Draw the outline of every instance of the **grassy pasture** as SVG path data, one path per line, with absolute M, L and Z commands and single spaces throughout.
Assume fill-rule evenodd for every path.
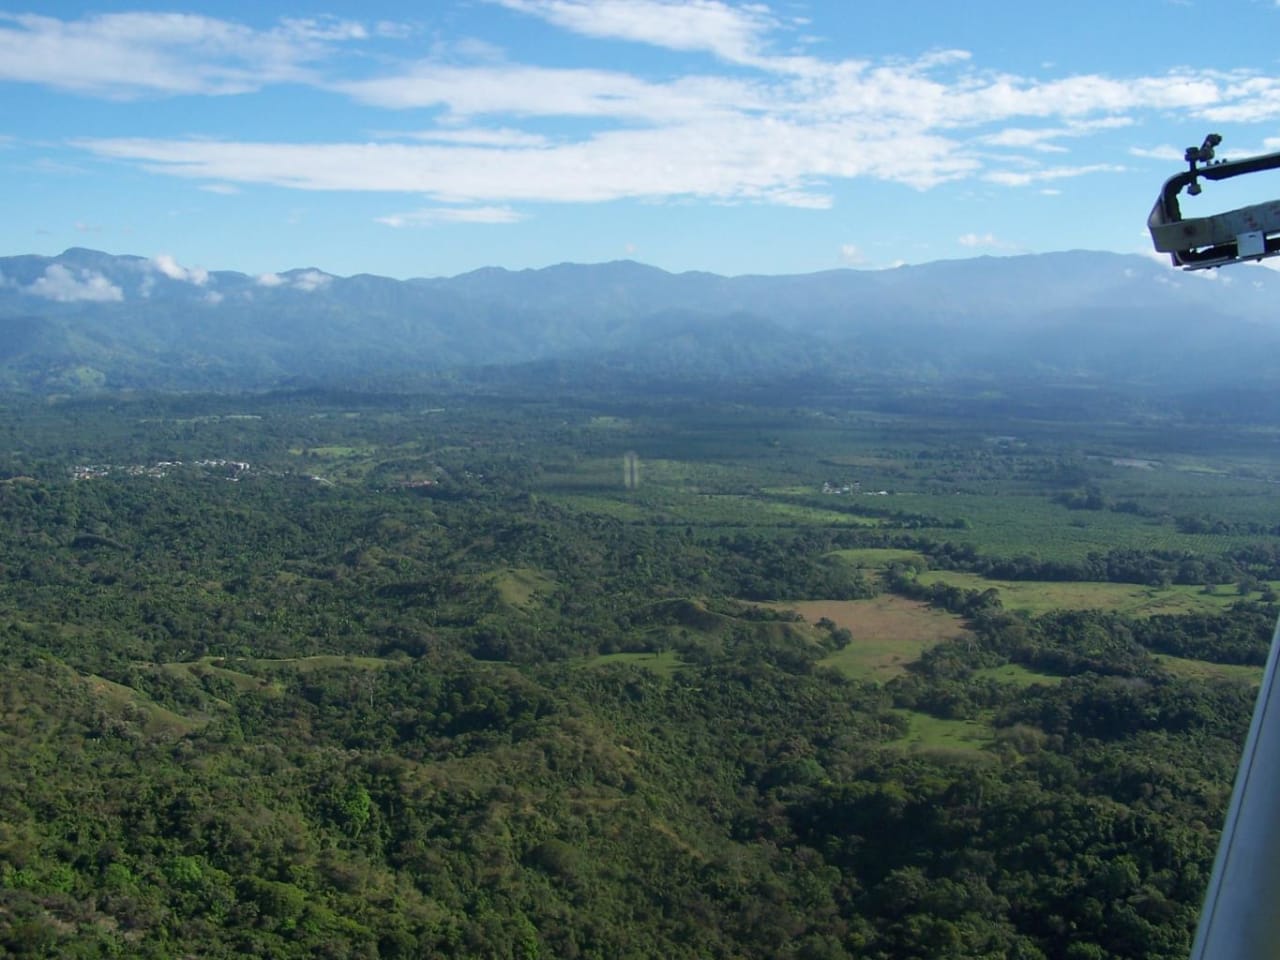
M 536 604 L 539 596 L 547 596 L 555 588 L 555 582 L 540 571 L 532 568 L 506 568 L 491 573 L 485 576 L 486 580 L 495 586 L 503 603 L 509 606 L 527 610 Z
M 93 696 L 115 710 L 130 713 L 139 718 L 143 732 L 150 734 L 166 734 L 179 736 L 189 733 L 203 725 L 204 719 L 194 719 L 183 716 L 153 702 L 148 697 L 129 687 L 96 675 L 89 675 L 82 678 Z
M 812 506 L 802 503 L 788 502 L 743 495 L 718 495 L 715 500 L 722 503 L 732 503 L 744 513 L 751 513 L 783 523 L 802 525 L 872 527 L 878 525 L 877 519 Z
M 1263 538 L 1239 535 L 1181 534 L 1173 525 L 1141 516 L 1110 511 L 1070 510 L 1049 500 L 1044 494 L 992 496 L 962 493 L 942 494 L 900 493 L 882 500 L 894 509 L 936 517 L 944 526 L 936 535 L 952 542 L 970 544 L 981 553 L 994 556 L 1031 555 L 1045 560 L 1080 562 L 1091 553 L 1103 553 L 1116 548 L 1184 550 L 1200 554 L 1216 554 L 1231 548 L 1258 542 Z M 945 528 L 946 524 L 960 520 L 967 521 L 968 529 Z
M 850 676 L 883 681 L 903 672 L 907 663 L 917 658 L 927 648 L 941 641 L 965 634 L 966 630 L 961 619 L 955 615 L 930 608 L 923 603 L 892 595 L 882 595 L 871 599 L 847 601 L 806 601 L 781 605 L 796 611 L 810 623 L 816 623 L 824 617 L 853 633 L 853 641 L 846 647 L 819 661 Z
M 393 482 L 433 479 L 437 474 L 434 457 L 449 448 L 437 447 L 428 455 L 421 443 L 414 441 L 390 444 L 359 443 L 335 443 L 288 447 L 288 469 L 319 473 L 331 480 L 346 483 L 357 483 L 370 481 Z
M 1163 667 L 1172 673 L 1192 679 L 1219 679 L 1236 680 L 1254 685 L 1260 682 L 1263 671 L 1261 667 L 1233 664 L 1220 664 L 1199 660 L 1183 658 L 1165 654 L 1153 654 Z
M 888 744 L 915 751 L 952 753 L 976 756 L 994 741 L 994 732 L 989 723 L 981 720 L 957 720 L 938 718 L 922 712 L 900 709 L 894 711 L 907 718 L 910 725 L 908 732 L 902 737 Z
M 348 483 L 362 481 L 376 465 L 379 453 L 376 447 L 369 445 L 349 445 L 329 444 L 305 447 L 293 447 L 288 450 L 293 459 L 293 468 L 309 473 L 318 472 L 328 479 Z
M 974 671 L 974 678 L 987 678 L 1026 687 L 1038 684 L 1050 685 L 1060 683 L 1063 678 L 1055 675 L 1040 673 L 1019 664 L 1009 663 L 997 667 L 985 668 Z
M 659 653 L 639 652 L 629 652 L 604 654 L 579 661 L 582 667 L 596 669 L 613 664 L 629 664 L 652 672 L 662 677 L 669 677 L 686 666 L 674 650 Z
M 619 450 L 616 455 L 585 458 L 549 466 L 538 480 L 538 487 L 550 493 L 569 493 L 587 491 L 614 492 L 632 497 L 648 493 L 662 497 L 710 492 L 740 490 L 744 485 L 744 472 L 721 463 L 645 457 L 642 451 L 639 457 L 639 486 L 636 491 L 628 491 L 624 484 L 623 451 Z
M 1014 581 L 988 579 L 976 574 L 958 571 L 928 571 L 919 575 L 918 581 L 925 584 L 942 583 L 966 589 L 982 590 L 996 588 L 1005 609 L 1037 615 L 1056 610 L 1108 610 L 1135 616 L 1207 612 L 1223 609 L 1240 599 L 1233 588 L 1224 587 L 1212 594 L 1204 593 L 1201 587 L 1182 585 L 1160 588 L 1121 583 Z
M 241 691 L 264 693 L 277 696 L 281 691 L 279 687 L 260 678 L 224 666 L 225 659 L 221 657 L 208 656 L 192 662 L 173 662 L 162 664 L 161 668 L 167 673 L 187 679 L 197 680 L 202 673 L 227 681 Z
M 342 445 L 332 444 L 328 445 L 310 446 L 305 448 L 299 447 L 291 448 L 289 452 L 302 456 L 310 456 L 322 459 L 346 459 L 372 456 L 377 452 L 373 446 L 365 445 Z
M 294 658 L 258 658 L 207 656 L 195 661 L 170 662 L 160 665 L 161 669 L 175 676 L 198 681 L 200 674 L 206 674 L 231 682 L 238 690 L 275 696 L 282 692 L 278 684 L 259 675 L 257 671 L 283 667 L 294 669 L 301 673 L 332 668 L 344 668 L 352 670 L 374 670 L 383 669 L 399 662 L 393 658 L 323 654 Z
M 384 669 L 397 661 L 376 657 L 340 655 L 318 655 L 295 658 L 271 659 L 254 659 L 247 662 L 255 665 L 270 666 L 291 666 L 302 672 L 339 667 L 364 670 L 373 669 Z

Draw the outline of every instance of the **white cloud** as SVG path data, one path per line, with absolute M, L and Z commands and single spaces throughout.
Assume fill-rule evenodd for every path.
M 1174 275 L 1181 275 L 1181 271 L 1172 264 L 1169 254 L 1158 252 L 1152 249 L 1148 240 L 1144 237 L 1144 242 L 1132 252 L 1153 262 L 1169 268 Z M 1217 272 L 1207 270 L 1203 273 Z M 1158 282 L 1165 282 L 1158 277 Z
M 323 18 L 282 18 L 280 22 L 283 34 L 310 41 L 361 40 L 369 38 L 369 31 L 360 23 L 340 20 L 332 17 Z
M 985 247 L 998 248 L 1006 245 L 1000 241 L 992 233 L 978 234 L 973 232 L 964 234 L 957 238 L 957 241 L 960 245 L 971 248 Z
M 203 191 L 220 195 L 236 195 L 241 192 L 240 188 L 231 184 L 214 183 L 201 185 L 199 189 Z
M 703 72 L 646 77 L 616 68 L 554 67 L 508 62 L 496 48 L 465 53 L 460 44 L 432 47 L 433 59 L 362 61 L 363 76 L 339 76 L 334 61 L 339 45 L 406 35 L 403 26 L 335 20 L 283 20 L 267 31 L 196 15 L 115 14 L 64 22 L 43 16 L 0 17 L 0 76 L 104 95 L 236 92 L 284 82 L 306 84 L 387 110 L 432 111 L 437 129 L 383 133 L 379 141 L 308 143 L 107 138 L 75 142 L 95 155 L 139 164 L 151 171 L 204 181 L 200 189 L 227 194 L 248 183 L 303 190 L 388 192 L 426 196 L 430 207 L 379 218 L 390 226 L 451 222 L 511 222 L 519 216 L 507 205 L 525 202 L 596 202 L 627 198 L 759 203 L 825 209 L 837 180 L 868 179 L 926 189 L 952 180 L 975 179 L 1010 187 L 1125 170 L 1121 165 L 1075 161 L 1079 140 L 1135 123 L 1144 111 L 1177 111 L 1200 119 L 1226 109 L 1256 110 L 1274 94 L 1280 117 L 1280 80 L 1241 72 L 1181 70 L 1154 76 L 1075 75 L 1045 79 L 984 70 L 963 50 L 938 50 L 914 59 L 842 60 L 772 55 L 770 45 L 793 28 L 761 4 L 692 0 L 489 0 L 583 37 L 627 41 L 704 54 Z
M 60 302 L 90 301 L 99 302 L 118 302 L 123 300 L 123 293 L 120 287 L 113 284 L 101 273 L 85 269 L 74 271 L 64 265 L 55 263 L 46 267 L 44 275 L 26 288 L 24 292 L 47 299 Z
M 1056 131 L 1044 131 L 1009 129 L 982 139 L 985 144 L 1000 147 L 1010 147 L 1018 149 L 1027 149 L 1047 153 L 1067 153 L 1069 148 L 1049 142 L 1057 136 Z
M 555 25 L 587 36 L 627 40 L 681 51 L 708 51 L 729 62 L 754 62 L 767 34 L 779 24 L 762 4 L 735 6 L 713 0 L 555 0 L 493 0 L 505 7 L 542 18 Z
M 173 280 L 190 283 L 197 286 L 203 286 L 207 284 L 210 278 L 208 271 L 200 267 L 187 268 L 182 266 L 169 254 L 159 254 L 149 261 L 152 268 L 157 272 Z
M 502 206 L 484 206 L 482 207 L 444 207 L 426 208 L 415 211 L 375 218 L 377 222 L 393 227 L 424 226 L 445 223 L 508 224 L 518 222 L 525 219 L 524 215 L 508 207 Z
M 1280 115 L 1280 79 L 1267 76 L 1237 77 L 1237 81 L 1232 90 L 1232 102 L 1212 104 L 1199 113 L 1201 118 L 1214 123 L 1255 123 L 1273 119 Z
M 372 32 L 374 36 L 386 38 L 404 39 L 413 35 L 415 28 L 408 23 L 380 20 L 373 25 Z
M 860 265 L 866 263 L 866 258 L 862 250 L 855 244 L 847 243 L 840 246 L 840 257 L 843 262 L 849 265 Z
M 829 194 L 817 193 L 808 190 L 783 188 L 782 189 L 764 190 L 757 194 L 753 198 L 777 205 L 806 209 L 821 210 L 831 209 L 834 204 L 834 200 Z
M 1132 156 L 1145 159 L 1154 159 L 1164 162 L 1183 163 L 1185 150 L 1166 145 L 1160 145 L 1148 148 L 1136 147 L 1131 147 L 1128 152 Z
M 452 117 L 465 118 L 494 114 L 533 117 L 572 116 L 662 123 L 697 118 L 740 114 L 743 110 L 764 109 L 771 105 L 764 91 L 744 81 L 725 78 L 691 76 L 664 83 L 653 83 L 618 71 L 578 68 L 555 68 L 509 64 L 458 66 L 424 62 L 403 71 L 375 78 L 337 84 L 333 87 L 362 102 L 391 109 L 444 107 Z M 431 139 L 446 141 L 460 132 L 444 130 Z M 473 130 L 464 142 L 480 143 Z M 513 143 L 508 129 L 505 145 Z
M 893 140 L 863 139 L 864 126 L 853 121 L 813 124 L 742 117 L 713 122 L 601 132 L 587 139 L 543 148 L 494 148 L 396 144 L 286 144 L 128 139 L 82 141 L 80 145 L 101 156 L 137 161 L 153 170 L 192 178 L 270 184 L 301 189 L 402 192 L 428 195 L 435 200 L 456 203 L 529 201 L 596 202 L 624 198 L 699 197 L 724 201 L 751 200 L 796 206 L 823 207 L 831 203 L 825 194 L 811 190 L 810 183 L 860 176 L 924 187 L 976 172 L 978 162 L 941 136 L 905 131 Z
M 224 295 L 215 291 L 208 291 L 204 296 L 204 301 L 212 305 L 216 305 L 222 302 L 224 298 Z
M 212 95 L 244 93 L 273 83 L 314 81 L 308 65 L 324 57 L 335 42 L 361 39 L 367 34 L 361 26 L 337 20 L 285 20 L 273 29 L 262 31 L 220 19 L 195 14 L 138 12 L 91 15 L 75 21 L 31 14 L 0 14 L 0 80 L 41 84 L 78 93 L 124 99 L 147 95 L 208 94 Z
M 321 289 L 332 282 L 333 277 L 320 271 L 312 269 L 284 275 L 273 273 L 264 273 L 255 277 L 255 282 L 257 286 L 265 288 L 273 288 L 286 287 L 309 293 Z
M 1066 153 L 1069 148 L 1053 141 L 1086 136 L 1100 130 L 1111 130 L 1130 126 L 1134 123 L 1130 116 L 1107 116 L 1088 120 L 1070 120 L 1064 124 L 1041 127 L 1009 127 L 979 138 L 983 145 L 1015 149 L 1028 149 L 1039 152 Z
M 294 288 L 307 292 L 313 292 L 329 285 L 332 281 L 333 277 L 316 270 L 306 270 L 294 276 L 291 283 Z
M 1175 73 L 1166 76 L 1125 79 L 1090 75 L 1083 75 L 1045 82 L 1016 78 L 1002 78 L 979 87 L 961 100 L 972 120 L 989 121 L 1015 116 L 1080 118 L 1101 114 L 1114 114 L 1136 109 L 1181 109 L 1204 108 L 1219 102 L 1223 95 L 1216 77 Z
M 1112 164 L 1092 164 L 1073 167 L 1060 167 L 1036 169 L 1023 171 L 993 171 L 983 175 L 983 179 L 999 184 L 1016 187 L 1043 181 L 1069 178 L 1099 173 L 1117 173 L 1126 170 L 1123 166 Z
M 911 61 L 761 60 L 755 75 L 687 76 L 656 82 L 614 70 L 553 68 L 498 62 L 470 66 L 424 61 L 367 79 L 327 85 L 366 103 L 393 109 L 428 108 L 443 111 L 439 130 L 393 134 L 398 142 L 272 143 L 126 139 L 83 140 L 77 144 L 99 155 L 142 163 L 155 171 L 224 183 L 258 183 L 307 190 L 380 191 L 424 194 L 435 201 L 489 204 L 522 201 L 592 202 L 622 198 L 697 198 L 816 207 L 831 205 L 827 183 L 863 177 L 926 189 L 946 181 L 977 176 L 1011 187 L 1090 172 L 1117 172 L 1121 166 L 1064 164 L 1042 169 L 1035 156 L 1066 150 L 1058 142 L 1133 123 L 1123 111 L 1177 107 L 1191 110 L 1222 99 L 1228 86 L 1217 74 L 1181 74 L 1123 80 L 1090 75 L 1047 81 L 978 72 L 964 51 L 942 51 Z M 575 0 L 509 0 L 508 5 L 591 35 L 646 37 L 646 18 L 670 12 L 668 3 L 639 0 L 588 6 Z M 533 126 L 540 118 L 576 117 L 585 123 L 559 129 L 555 140 Z M 765 20 L 753 15 L 748 35 L 754 44 L 763 36 Z M 708 16 L 728 15 L 723 4 L 692 5 Z M 1009 122 L 1025 119 L 1054 121 L 1041 128 Z M 990 148 L 1005 150 L 998 164 Z
M 407 135 L 401 134 L 387 136 L 391 139 L 406 138 L 418 141 L 496 147 L 540 147 L 549 145 L 550 141 L 543 135 L 507 128 L 486 129 L 482 128 L 448 129 L 419 131 Z

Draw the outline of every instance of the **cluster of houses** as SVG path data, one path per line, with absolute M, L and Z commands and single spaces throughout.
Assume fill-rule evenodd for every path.
M 821 492 L 828 495 L 850 495 L 859 494 L 873 496 L 885 496 L 889 495 L 887 490 L 864 491 L 860 480 L 842 484 L 837 482 L 824 481 Z
M 76 480 L 99 479 L 114 474 L 130 476 L 143 476 L 155 478 L 165 478 L 171 471 L 184 468 L 189 465 L 181 461 L 159 461 L 151 465 L 122 465 L 99 464 L 76 465 L 71 468 L 71 477 Z M 250 464 L 246 462 L 217 458 L 192 461 L 190 466 L 207 470 L 224 470 L 227 478 L 233 481 L 239 480 L 240 476 L 250 470 Z

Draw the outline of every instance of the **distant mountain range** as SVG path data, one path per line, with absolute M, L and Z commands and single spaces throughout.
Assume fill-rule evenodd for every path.
M 517 271 L 488 268 L 450 278 L 399 280 L 369 275 L 338 277 L 313 268 L 259 276 L 186 268 L 165 257 L 151 259 L 73 248 L 56 257 L 28 255 L 0 259 L 0 389 L 49 393 L 123 389 L 230 390 L 327 383 L 404 384 L 456 371 L 500 373 L 496 368 L 607 373 L 672 381 L 725 382 L 814 374 L 887 377 L 936 382 L 956 378 L 1064 378 L 1152 388 L 1207 389 L 1226 384 L 1275 382 L 1280 371 L 1280 275 L 1262 268 L 1234 268 L 1211 277 L 1181 274 L 1143 257 L 1079 251 L 1042 255 L 946 261 L 882 271 L 837 270 L 804 275 L 726 277 L 697 272 L 674 274 L 630 261 Z

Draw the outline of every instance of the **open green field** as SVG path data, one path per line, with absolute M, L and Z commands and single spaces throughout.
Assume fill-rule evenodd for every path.
M 538 570 L 531 568 L 508 568 L 488 574 L 485 579 L 494 585 L 503 603 L 519 609 L 528 609 L 535 605 L 539 599 L 548 596 L 555 586 L 554 581 Z
M 885 505 L 900 510 L 935 517 L 943 526 L 936 532 L 940 539 L 969 544 L 985 554 L 995 556 L 1029 555 L 1044 560 L 1079 562 L 1092 553 L 1103 553 L 1118 548 L 1188 551 L 1200 554 L 1216 554 L 1233 547 L 1259 542 L 1260 537 L 1229 534 L 1182 534 L 1172 524 L 1145 517 L 1106 510 L 1071 510 L 1050 500 L 1044 493 L 985 495 L 963 493 L 933 494 L 904 492 L 882 499 Z M 962 520 L 966 527 L 954 530 L 947 525 Z M 1182 503 L 1178 509 L 1192 513 L 1190 506 Z
M 126 716 L 131 714 L 141 719 L 141 730 L 148 734 L 184 735 L 198 729 L 205 722 L 204 718 L 194 719 L 179 714 L 151 701 L 147 696 L 129 687 L 96 675 L 89 675 L 82 678 L 93 696 L 115 710 L 124 710 Z
M 686 666 L 673 650 L 658 653 L 628 652 L 605 654 L 579 661 L 581 666 L 592 669 L 596 669 L 615 664 L 624 664 L 638 667 L 652 672 L 662 677 L 669 677 Z
M 1028 687 L 1037 684 L 1046 684 L 1050 685 L 1060 683 L 1063 678 L 1055 675 L 1042 673 L 1030 669 L 1020 664 L 1008 663 L 997 667 L 982 668 L 974 671 L 973 676 L 977 678 L 987 678 L 1020 686 Z
M 744 496 L 719 496 L 716 501 L 723 502 L 728 500 L 744 512 L 761 511 L 763 515 L 780 523 L 829 526 L 875 527 L 879 523 L 875 519 L 798 503 Z
M 665 497 L 670 495 L 741 491 L 746 487 L 744 470 L 726 464 L 704 459 L 690 460 L 672 456 L 660 457 L 639 456 L 639 487 L 633 491 L 627 490 L 624 483 L 622 448 L 616 456 L 575 458 L 572 462 L 548 465 L 539 478 L 539 486 L 550 492 L 571 492 L 575 490 L 592 490 L 634 494 L 659 494 Z
M 240 661 L 253 666 L 271 667 L 276 666 L 286 666 L 305 672 L 335 668 L 343 668 L 355 670 L 369 670 L 384 669 L 395 661 L 378 657 L 339 655 L 315 655 L 295 658 L 257 659 L 249 659 L 242 661 L 231 659 L 223 661 L 231 666 Z
M 849 645 L 819 661 L 850 676 L 883 681 L 899 674 L 928 647 L 947 639 L 962 636 L 967 632 L 962 620 L 953 614 L 931 608 L 922 603 L 893 595 L 882 595 L 870 599 L 847 601 L 807 601 L 778 605 L 795 611 L 812 625 L 825 618 L 850 631 L 854 638 Z
M 448 448 L 441 446 L 428 451 L 417 441 L 376 444 L 354 440 L 349 443 L 336 443 L 290 446 L 287 450 L 289 469 L 320 475 L 330 480 L 347 483 L 359 483 L 376 478 L 381 482 L 401 483 L 434 479 L 436 475 L 433 457 L 446 453 Z
M 579 494 L 558 492 L 554 494 L 546 494 L 547 498 L 578 512 L 607 516 L 627 523 L 660 522 L 664 516 L 670 516 L 672 522 L 676 522 L 676 518 L 666 513 L 665 507 L 647 498 L 630 498 L 622 494 Z
M 280 690 L 279 686 L 256 676 L 226 667 L 226 658 L 208 656 L 196 661 L 181 661 L 165 663 L 160 667 L 168 674 L 182 678 L 197 679 L 202 675 L 208 675 L 229 682 L 238 690 L 248 692 L 252 691 L 270 694 L 278 694 Z
M 290 452 L 300 456 L 308 456 L 323 459 L 346 459 L 373 456 L 376 449 L 370 446 L 340 445 L 320 445 L 312 447 L 299 447 L 291 448 Z
M 1176 585 L 1160 588 L 1132 584 L 1085 582 L 1012 581 L 989 579 L 976 574 L 958 571 L 928 571 L 919 575 L 918 581 L 927 585 L 942 583 L 966 589 L 997 589 L 1004 609 L 1037 615 L 1056 610 L 1108 610 L 1135 616 L 1190 613 L 1220 610 L 1241 599 L 1233 587 L 1223 586 L 1211 594 L 1196 586 Z
M 897 709 L 896 713 L 907 718 L 910 725 L 907 734 L 897 740 L 891 741 L 890 745 L 914 751 L 952 753 L 976 756 L 994 741 L 994 731 L 990 724 L 981 720 L 957 720 L 940 718 L 916 711 Z
M 336 668 L 357 671 L 384 669 L 398 661 L 389 658 L 328 654 L 291 658 L 254 658 L 207 656 L 194 661 L 174 661 L 160 664 L 159 668 L 173 677 L 197 681 L 203 676 L 211 677 L 231 684 L 237 691 L 273 697 L 281 696 L 283 686 L 276 680 L 260 675 L 261 671 L 276 668 L 287 668 L 303 673 Z M 95 677 L 95 681 L 107 685 L 100 688 L 107 693 L 114 689 L 118 692 L 130 689 Z M 149 704 L 153 709 L 168 712 L 153 704 Z
M 1255 685 L 1260 682 L 1263 671 L 1261 667 L 1233 664 L 1222 664 L 1183 658 L 1165 654 L 1152 655 L 1168 670 L 1172 673 L 1193 679 L 1222 679 L 1235 680 Z

